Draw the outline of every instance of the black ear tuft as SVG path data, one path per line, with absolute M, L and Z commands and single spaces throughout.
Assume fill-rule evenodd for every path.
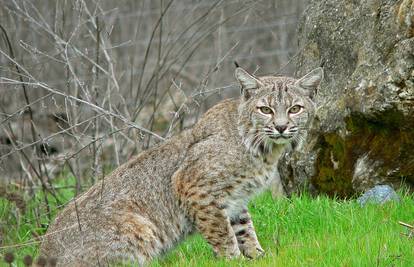
M 260 87 L 264 84 L 257 78 L 254 75 L 250 74 L 245 70 L 239 67 L 235 69 L 235 76 L 236 78 L 239 82 L 241 86 L 241 92 L 244 96 L 245 100 L 246 99 L 250 98 L 251 95 L 249 91 L 251 91 Z
M 294 85 L 299 88 L 304 89 L 304 93 L 308 95 L 311 99 L 313 99 L 319 86 L 321 81 L 322 81 L 324 75 L 323 70 L 321 67 L 317 67 L 319 68 L 314 69 L 298 80 L 296 81 Z
M 235 67 L 238 68 L 240 67 L 238 63 L 236 62 L 238 61 L 234 61 Z

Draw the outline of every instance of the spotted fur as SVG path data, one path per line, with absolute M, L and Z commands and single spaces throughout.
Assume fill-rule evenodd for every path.
M 195 231 L 199 231 L 210 245 L 217 256 L 232 258 L 241 255 L 254 259 L 264 253 L 258 241 L 247 207 L 249 199 L 267 187 L 271 182 L 276 171 L 277 162 L 286 144 L 301 137 L 314 110 L 312 100 L 314 92 L 322 77 L 322 69 L 316 69 L 301 79 L 268 76 L 256 77 L 237 67 L 235 76 L 241 85 L 242 98 L 223 101 L 209 110 L 194 127 L 143 153 L 121 166 L 68 205 L 57 217 L 45 235 L 41 248 L 41 254 L 58 258 L 58 266 L 104 266 L 121 261 L 144 265 L 152 259 L 174 247 L 181 240 Z M 293 116 L 289 111 L 296 105 L 300 105 L 300 112 Z

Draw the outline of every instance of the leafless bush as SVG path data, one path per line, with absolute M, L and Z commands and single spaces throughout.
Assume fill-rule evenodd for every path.
M 134 154 L 164 139 L 194 123 L 205 108 L 224 96 L 232 96 L 237 90 L 232 78 L 232 61 L 236 60 L 253 70 L 259 65 L 270 71 L 271 65 L 275 71 L 296 52 L 294 34 L 297 21 L 305 1 L 255 1 L 250 0 L 228 1 L 163 0 L 121 1 L 51 0 L 38 2 L 26 0 L 12 0 L 1 3 L 0 16 L 4 19 L 1 25 L 0 60 L 1 117 L 0 128 L 0 180 L 30 191 L 39 188 L 58 199 L 58 187 L 52 185 L 56 176 L 70 174 L 76 178 L 75 193 L 79 193 L 83 187 L 104 176 L 106 171 L 124 162 Z M 293 71 L 288 65 L 286 71 Z

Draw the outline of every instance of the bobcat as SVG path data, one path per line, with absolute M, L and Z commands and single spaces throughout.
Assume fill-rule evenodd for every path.
M 41 255 L 57 258 L 59 266 L 77 266 L 106 265 L 118 262 L 129 262 L 143 266 L 155 257 L 172 248 L 188 234 L 198 230 L 210 245 L 217 256 L 231 258 L 243 255 L 249 258 L 255 258 L 262 255 L 264 251 L 258 241 L 247 207 L 249 199 L 269 185 L 276 171 L 277 162 L 286 144 L 299 139 L 307 127 L 315 109 L 313 98 L 323 75 L 322 68 L 317 68 L 300 79 L 270 76 L 256 77 L 238 66 L 235 71 L 235 75 L 241 86 L 241 98 L 225 100 L 208 110 L 195 126 L 144 152 L 118 168 L 68 205 L 58 216 L 42 240 Z

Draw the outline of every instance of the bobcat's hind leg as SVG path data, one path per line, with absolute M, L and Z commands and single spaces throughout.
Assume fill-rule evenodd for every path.
M 251 259 L 259 257 L 264 255 L 264 251 L 261 246 L 257 238 L 250 214 L 248 212 L 245 208 L 237 217 L 231 220 L 232 227 L 237 239 L 239 248 L 243 255 Z

